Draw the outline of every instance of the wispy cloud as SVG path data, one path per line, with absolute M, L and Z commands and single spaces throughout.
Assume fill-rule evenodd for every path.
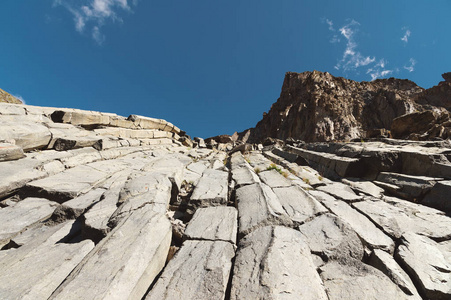
M 370 68 L 368 68 L 366 74 L 368 74 L 371 76 L 371 80 L 375 80 L 375 79 L 388 76 L 388 75 L 393 73 L 393 70 L 391 70 L 385 69 L 385 68 L 388 63 L 385 59 L 380 59 L 375 65 Z
M 417 63 L 415 59 L 411 58 L 410 57 L 409 63 L 410 61 L 410 65 L 402 67 L 405 69 L 409 71 L 409 72 L 413 72 L 414 71 L 414 67 L 416 64 Z
M 404 27 L 403 26 L 402 30 L 405 31 L 404 36 L 400 39 L 404 42 L 407 43 L 409 38 L 411 34 L 411 31 L 408 29 Z
M 351 20 L 350 22 L 339 29 L 340 34 L 346 39 L 346 47 L 341 60 L 336 64 L 334 68 L 338 70 L 343 69 L 341 70 L 347 71 L 354 70 L 360 67 L 368 65 L 375 62 L 376 58 L 374 57 L 362 55 L 357 49 L 358 45 L 355 38 L 355 34 L 356 34 L 360 25 L 357 21 Z
M 61 6 L 68 10 L 72 14 L 74 21 L 76 30 L 81 33 L 89 30 L 93 39 L 100 45 L 105 41 L 105 36 L 101 32 L 101 27 L 104 26 L 107 21 L 118 22 L 122 22 L 122 19 L 119 15 L 120 12 L 131 12 L 131 8 L 127 0 L 86 0 L 82 1 L 68 0 L 54 0 L 53 5 L 56 6 Z M 137 5 L 137 0 L 131 0 L 132 5 Z
M 334 33 L 332 37 L 329 39 L 330 43 L 339 43 L 340 41 L 339 35 L 337 34 L 336 33 L 336 29 L 334 27 L 333 21 L 326 18 L 323 18 L 321 19 L 322 23 L 326 23 L 328 26 L 329 31 L 333 32 Z
M 334 34 L 334 37 L 328 42 L 335 43 L 345 42 L 345 47 L 340 59 L 339 58 L 334 68 L 345 73 L 353 72 L 359 74 L 363 68 L 364 71 L 373 80 L 379 78 L 386 77 L 399 72 L 404 69 L 413 73 L 415 64 L 417 63 L 415 59 L 411 58 L 408 63 L 402 67 L 398 65 L 388 67 L 389 63 L 385 58 L 377 57 L 374 55 L 363 54 L 359 49 L 359 34 L 360 23 L 355 20 L 348 20 L 342 27 L 335 27 L 336 25 L 333 21 L 325 18 L 321 19 L 323 24 L 327 24 L 328 30 Z M 406 45 L 412 32 L 406 27 L 402 28 L 404 35 L 401 39 Z

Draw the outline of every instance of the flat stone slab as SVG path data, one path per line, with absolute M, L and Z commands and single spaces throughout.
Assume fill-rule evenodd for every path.
M 88 211 L 83 214 L 82 219 L 84 224 L 83 231 L 83 236 L 91 239 L 96 242 L 97 242 L 104 238 L 111 229 L 108 225 L 108 223 L 111 217 L 117 209 L 117 204 L 119 200 L 120 191 L 121 191 L 126 182 L 130 172 L 128 169 L 115 174 L 112 183 L 104 187 L 109 189 L 102 195 L 102 200 L 94 204 Z
M 82 165 L 43 179 L 38 180 L 28 183 L 24 191 L 26 195 L 30 195 L 41 196 L 61 203 L 87 192 L 97 184 L 107 179 L 110 175 L 110 174 L 95 169 L 86 165 Z
M 237 216 L 238 214 L 236 208 L 232 207 L 218 206 L 219 207 L 198 208 L 193 217 L 186 228 L 185 235 L 188 239 L 208 240 L 215 241 L 226 241 L 234 244 L 236 243 L 237 229 Z
M 327 213 L 316 218 L 309 222 L 299 226 L 299 230 L 313 253 L 320 254 L 321 256 L 325 256 L 329 259 L 334 259 L 345 260 L 349 257 L 360 260 L 362 260 L 364 255 L 364 247 L 358 236 L 350 226 L 339 218 L 329 213 Z
M 355 259 L 353 263 L 341 264 L 338 262 L 333 261 L 320 268 L 321 274 L 328 296 L 330 300 L 350 300 L 373 299 L 421 299 L 406 294 L 384 274 L 380 271 Z
M 349 224 L 352 228 L 369 247 L 373 249 L 382 249 L 391 253 L 394 251 L 394 241 L 377 228 L 369 219 L 346 203 L 346 202 L 338 200 L 323 192 L 317 191 L 310 191 L 310 194 L 317 199 L 333 213 Z
M 243 236 L 260 227 L 268 225 L 292 225 L 292 220 L 286 213 L 278 198 L 271 188 L 262 183 L 257 183 L 250 185 L 242 186 L 236 190 L 236 195 L 239 220 L 239 233 Z
M 447 217 L 440 211 L 402 200 L 391 197 L 384 197 L 385 201 L 379 200 L 369 200 L 353 203 L 353 206 L 368 217 L 375 223 L 379 225 L 387 234 L 396 239 L 400 238 L 405 233 L 412 232 L 438 240 L 442 240 L 451 239 L 451 218 Z
M 220 170 L 206 169 L 203 174 L 195 188 L 192 195 L 191 194 L 190 202 L 198 206 L 203 207 L 211 205 L 223 205 L 227 204 L 228 200 L 228 173 Z
M 405 271 L 400 267 L 392 256 L 386 252 L 378 249 L 375 249 L 370 257 L 369 264 L 378 269 L 388 276 L 395 284 L 408 295 L 414 295 L 420 299 L 418 292 L 415 287 L 411 280 Z
M 286 178 L 277 171 L 273 169 L 267 171 L 263 171 L 258 174 L 261 180 L 266 184 L 272 188 L 284 187 L 288 187 L 292 185 L 291 181 L 290 180 Z M 288 177 L 288 172 L 287 175 Z
M 0 121 L 0 137 L 2 137 L 2 140 L 14 140 L 15 145 L 19 146 L 25 151 L 36 149 L 40 149 L 45 147 L 49 144 L 51 137 L 51 133 L 47 127 L 39 123 L 35 123 L 31 122 L 25 118 L 27 116 L 23 116 L 17 119 L 17 121 L 9 122 Z
M 363 197 L 361 196 L 356 195 L 352 189 L 347 185 L 342 183 L 336 182 L 332 182 L 334 183 L 325 184 L 327 185 L 317 187 L 317 190 L 325 192 L 335 197 L 345 201 L 350 202 L 359 201 L 363 199 Z
M 288 151 L 297 155 L 318 166 L 322 171 L 331 176 L 334 177 L 338 176 L 343 177 L 354 177 L 360 174 L 362 170 L 360 170 L 360 163 L 358 158 L 353 158 L 343 157 L 328 153 L 322 152 L 318 152 L 302 149 L 287 145 Z
M 302 223 L 306 222 L 311 219 L 320 214 L 328 212 L 328 210 L 315 199 L 311 196 L 304 190 L 298 186 L 290 186 L 284 187 L 273 188 L 274 193 L 277 195 L 279 201 L 287 215 L 295 222 Z
M 370 181 L 350 180 L 346 179 L 342 179 L 342 183 L 344 183 L 348 185 L 355 191 L 361 193 L 363 193 L 376 198 L 380 198 L 382 197 L 384 193 L 384 189 L 376 185 Z
M 45 247 L 40 247 L 30 252 L 19 261 L 8 268 L 0 270 L 0 293 L 4 299 L 47 299 L 81 261 L 94 247 L 94 243 L 88 239 L 80 242 L 67 244 L 61 243 L 52 245 Z M 6 255 L 3 259 L 7 259 Z
M 135 211 L 126 218 L 104 239 L 94 249 L 55 292 L 50 299 L 141 299 L 144 295 L 154 279 L 164 267 L 171 240 L 172 231 L 170 221 L 163 215 L 153 212 L 150 206 L 147 205 Z
M 101 200 L 102 195 L 104 194 L 106 190 L 101 188 L 97 188 L 99 189 L 94 189 L 83 195 L 79 196 L 64 203 L 57 208 L 53 214 L 52 219 L 56 220 L 59 219 L 73 219 L 77 218 L 81 215 L 90 207 Z
M 246 165 L 232 168 L 232 178 L 236 183 L 237 187 L 256 183 L 261 182 L 258 175 L 251 168 L 247 163 Z
M 404 267 L 428 299 L 450 299 L 451 295 L 451 263 L 447 261 L 438 244 L 429 238 L 411 233 L 407 233 L 402 236 L 402 245 L 400 245 L 396 253 L 397 258 L 402 262 Z
M 7 143 L 1 143 L 0 141 L 0 162 L 3 161 L 7 161 L 20 159 L 24 157 L 25 157 L 24 153 L 22 148 L 16 145 L 11 144 Z
M 12 207 L 8 207 L 0 209 L 0 248 L 9 242 L 10 239 L 24 230 L 31 225 L 49 218 L 52 214 L 59 204 L 42 198 L 26 198 Z
M 451 181 L 450 180 L 444 181 L 437 182 L 429 193 L 425 197 L 421 203 L 430 207 L 436 208 L 450 215 L 451 215 L 451 201 L 449 196 L 451 195 Z
M 323 285 L 319 276 L 307 245 L 298 231 L 280 226 L 267 226 L 258 229 L 248 235 L 239 242 L 239 249 L 237 253 L 233 274 L 231 294 L 231 299 L 328 299 Z
M 217 241 L 185 241 L 182 246 L 173 259 L 172 258 L 168 264 L 152 289 L 145 299 L 224 299 L 232 265 L 232 259 L 235 255 L 235 250 L 233 245 L 229 242 Z
M 426 193 L 431 190 L 438 180 L 443 180 L 440 178 L 429 177 L 423 176 L 416 176 L 394 173 L 386 172 L 382 172 L 377 176 L 377 181 L 383 182 L 394 185 L 400 188 L 395 191 L 395 194 L 412 201 L 418 201 L 423 198 Z

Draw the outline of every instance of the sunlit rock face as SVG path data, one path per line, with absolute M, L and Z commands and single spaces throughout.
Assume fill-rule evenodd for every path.
M 423 108 L 410 98 L 424 92 L 410 81 L 391 79 L 359 83 L 317 72 L 287 73 L 280 100 L 257 127 L 274 132 L 274 138 L 265 137 L 263 144 L 243 143 L 239 135 L 192 139 L 172 123 L 159 119 L 135 115 L 124 117 L 109 113 L 0 103 L 0 294 L 2 299 L 361 299 L 449 299 L 451 263 L 451 147 L 449 140 L 419 141 L 438 114 L 434 107 L 393 120 L 397 115 Z M 360 137 L 362 131 L 372 127 L 387 130 L 395 125 L 400 129 L 422 128 L 401 135 L 418 134 L 418 141 L 386 138 L 341 142 L 336 140 Z M 371 110 L 382 112 L 366 120 Z M 251 141 L 256 134 L 248 132 L 247 136 Z M 283 127 L 274 131 L 277 122 Z
M 252 142 L 260 142 L 269 137 L 285 140 L 290 137 L 308 142 L 327 141 L 342 141 L 377 136 L 388 136 L 394 119 L 403 115 L 419 111 L 432 110 L 438 114 L 451 108 L 451 84 L 448 73 L 444 74 L 444 78 L 449 78 L 437 86 L 427 90 L 417 86 L 414 82 L 402 79 L 378 79 L 371 82 L 358 82 L 339 77 L 335 77 L 328 73 L 314 71 L 301 73 L 290 72 L 286 73 L 279 99 L 272 106 L 268 113 L 264 113 L 263 119 L 253 128 L 240 134 L 240 139 Z M 419 136 L 415 139 L 428 139 L 436 137 L 447 138 L 450 133 L 449 129 L 450 125 L 438 120 L 420 132 L 413 132 Z M 435 124 L 446 127 L 442 132 L 436 129 L 430 133 Z

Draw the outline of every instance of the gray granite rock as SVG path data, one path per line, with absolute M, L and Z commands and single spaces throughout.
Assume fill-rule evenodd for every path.
M 211 205 L 223 205 L 227 204 L 228 200 L 228 173 L 220 170 L 207 169 L 203 173 L 191 196 L 190 201 L 194 205 L 199 207 L 203 207 Z
M 394 239 L 400 238 L 402 234 L 410 232 L 415 233 L 439 240 L 451 239 L 451 218 L 447 217 L 440 211 L 399 199 L 391 197 L 385 197 L 384 201 L 373 199 L 369 199 L 357 203 L 353 203 L 353 206 L 368 217 Z
M 302 223 L 306 222 L 314 217 L 323 213 L 329 211 L 315 199 L 304 190 L 298 186 L 294 186 L 282 187 L 273 188 L 274 193 L 277 195 L 278 199 L 284 210 L 287 215 L 295 222 Z
M 94 247 L 94 243 L 90 239 L 76 243 L 71 243 L 67 244 L 61 243 L 38 248 L 30 252 L 19 261 L 7 269 L 0 270 L 0 293 L 3 299 L 47 299 L 54 291 L 80 262 Z
M 234 247 L 231 243 L 220 241 L 185 241 L 182 246 L 173 259 L 168 264 L 152 289 L 145 299 L 224 299 L 232 265 L 232 259 L 235 255 Z
M 258 229 L 248 235 L 240 241 L 233 273 L 231 295 L 230 299 L 328 299 L 312 258 L 308 247 L 300 233 L 292 229 L 278 226 L 267 226 Z
M 237 187 L 251 184 L 261 182 L 257 174 L 251 168 L 248 164 L 245 164 L 245 165 L 237 167 L 232 168 L 232 179 L 236 182 L 237 186 Z
M 354 209 L 344 201 L 337 200 L 331 196 L 323 192 L 317 191 L 311 191 L 309 192 L 333 213 L 348 223 L 364 242 L 368 246 L 374 249 L 382 249 L 392 253 L 394 249 L 394 241 L 386 235 L 379 229 L 365 216 Z
M 333 182 L 317 188 L 320 192 L 321 191 L 325 192 L 335 197 L 348 202 L 360 201 L 363 197 L 356 195 L 352 189 L 347 185 L 342 183 L 337 182 Z
M 271 189 L 271 188 L 261 182 L 254 184 L 243 186 L 236 190 L 236 195 L 239 221 L 238 226 L 240 235 L 245 235 L 258 228 L 267 225 L 292 225 L 292 220 L 286 213 L 278 198 Z
M 169 220 L 163 215 L 153 212 L 150 206 L 146 206 L 135 211 L 126 218 L 104 239 L 85 258 L 58 289 L 54 293 L 50 299 L 141 299 L 154 279 L 164 266 L 171 241 L 171 226 Z
M 451 193 L 451 181 L 443 181 L 437 182 L 429 193 L 425 197 L 421 203 L 428 206 L 436 208 L 450 215 L 451 215 L 451 201 L 449 197 Z
M 320 269 L 321 274 L 328 296 L 330 300 L 353 300 L 370 299 L 374 300 L 385 299 L 421 299 L 406 294 L 384 274 L 380 271 L 357 260 L 354 260 L 353 263 L 349 262 L 343 264 L 333 261 L 324 265 Z
M 28 227 L 38 222 L 48 219 L 58 206 L 58 203 L 53 202 L 46 199 L 38 198 L 28 198 L 19 202 L 14 206 L 0 209 L 0 248 L 7 244 L 11 238 L 23 231 Z
M 388 276 L 399 288 L 409 295 L 415 295 L 419 299 L 421 299 L 414 285 L 409 277 L 405 271 L 400 267 L 392 256 L 386 252 L 378 249 L 375 249 L 370 257 L 369 264 L 378 269 Z
M 232 207 L 218 206 L 220 207 L 198 208 L 185 230 L 185 236 L 189 239 L 203 240 L 220 241 L 226 241 L 234 244 L 236 243 L 237 229 L 237 212 L 236 208 Z
M 364 247 L 358 236 L 350 226 L 339 218 L 329 213 L 316 217 L 316 218 L 309 222 L 299 226 L 299 230 L 310 248 L 312 252 L 331 259 L 345 261 L 350 257 L 355 259 L 362 260 L 364 253 Z
M 445 257 L 445 255 L 441 252 L 442 248 L 438 244 L 429 238 L 412 233 L 407 233 L 402 236 L 402 245 L 400 245 L 396 253 L 397 257 L 411 277 L 427 298 L 432 299 L 449 299 L 451 296 L 451 264 Z
M 24 157 L 25 157 L 23 150 L 21 147 L 8 143 L 4 143 L 0 142 L 0 162 L 3 161 L 7 161 L 20 159 Z

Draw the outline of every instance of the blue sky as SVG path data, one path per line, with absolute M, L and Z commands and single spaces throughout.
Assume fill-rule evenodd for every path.
M 254 126 L 278 98 L 285 72 L 324 71 L 358 81 L 392 77 L 411 79 L 422 87 L 429 88 L 441 81 L 441 73 L 451 71 L 451 37 L 447 23 L 451 14 L 451 0 L 421 1 L 388 0 L 378 1 L 354 1 L 248 0 L 244 1 L 120 0 L 3 0 L 0 5 L 0 88 L 24 99 L 27 104 L 44 106 L 69 107 L 117 113 L 121 115 L 137 114 L 165 119 L 175 124 L 192 136 L 208 137 L 220 134 L 231 134 Z

